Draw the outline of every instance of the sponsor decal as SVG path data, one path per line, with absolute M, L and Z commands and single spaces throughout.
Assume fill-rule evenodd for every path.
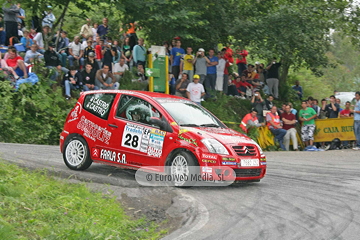
M 214 160 L 204 159 L 202 159 L 202 162 L 209 163 L 213 163 L 213 164 L 218 162 Z
M 224 162 L 223 160 L 222 165 L 237 165 L 237 163 L 235 162 Z
M 119 152 L 103 149 L 101 149 L 93 148 L 92 155 L 95 157 L 106 160 L 119 163 L 126 164 L 127 164 L 126 159 L 126 154 L 123 154 Z
M 179 135 L 180 134 L 190 131 L 187 129 L 180 129 L 179 131 Z
M 98 96 L 94 95 L 93 95 L 88 103 L 87 102 L 86 108 L 91 110 L 101 115 L 102 116 L 104 116 L 109 108 L 109 106 L 110 104 L 96 97 Z
M 234 158 L 222 158 L 223 161 L 236 161 L 236 159 Z
M 77 125 L 77 128 L 83 131 L 84 132 L 83 135 L 89 138 L 94 141 L 98 140 L 105 143 L 105 144 L 109 144 L 109 141 L 111 137 L 112 133 L 105 128 L 101 127 L 95 123 L 91 121 L 84 116 L 82 116 L 80 121 Z
M 202 172 L 208 173 L 212 173 L 212 168 L 210 167 L 202 167 Z
M 261 162 L 261 165 L 267 165 L 267 162 Z
M 61 138 L 59 139 L 64 140 L 64 137 L 62 136 L 59 137 Z
M 215 159 L 217 159 L 217 155 L 213 154 L 204 154 L 203 152 L 202 157 L 202 158 L 211 159 L 217 160 Z
M 69 123 L 78 119 L 80 114 L 82 110 L 82 105 L 78 102 L 77 102 L 74 108 L 70 114 L 69 120 L 66 122 Z

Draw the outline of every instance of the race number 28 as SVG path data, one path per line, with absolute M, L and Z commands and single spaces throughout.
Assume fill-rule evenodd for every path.
M 125 145 L 133 148 L 137 148 L 139 144 L 139 137 L 136 135 L 131 135 L 129 132 L 127 135 L 126 133 L 125 139 L 125 143 L 124 143 Z
M 136 150 L 140 150 L 141 142 L 144 130 L 143 128 L 131 126 L 126 125 L 124 129 L 123 136 L 122 134 L 121 146 L 132 149 Z

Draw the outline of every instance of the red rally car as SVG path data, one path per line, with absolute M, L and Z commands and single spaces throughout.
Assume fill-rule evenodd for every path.
M 160 93 L 120 90 L 105 90 L 103 91 L 89 91 L 82 94 L 74 107 L 68 115 L 62 132 L 60 136 L 60 149 L 63 154 L 65 164 L 72 170 L 85 170 L 94 162 L 102 163 L 127 168 L 136 168 L 156 166 L 157 171 L 165 171 L 166 166 L 172 167 L 176 166 L 184 169 L 184 174 L 189 173 L 185 170 L 190 166 L 199 166 L 199 171 L 209 172 L 215 171 L 217 167 L 226 166 L 231 168 L 236 181 L 260 181 L 266 174 L 266 158 L 260 146 L 248 137 L 229 128 L 225 125 L 211 113 L 204 108 L 184 98 Z

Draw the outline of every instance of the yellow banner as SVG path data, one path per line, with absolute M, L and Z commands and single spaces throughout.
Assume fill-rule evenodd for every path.
M 314 137 L 314 142 L 326 142 L 331 141 L 335 138 L 339 138 L 342 141 L 347 141 L 356 140 L 354 133 L 354 129 L 353 127 L 354 123 L 354 119 L 352 117 L 350 118 L 341 118 L 323 119 L 319 119 L 315 120 L 316 127 Z
M 259 144 L 262 149 L 266 149 L 269 146 L 273 146 L 275 145 L 274 140 L 274 136 L 270 130 L 269 131 L 268 127 L 264 126 L 265 127 L 259 127 L 259 135 L 258 140 L 257 138 Z M 303 147 L 303 143 L 297 131 L 297 137 L 298 145 L 301 147 Z M 292 145 L 292 140 L 290 140 L 290 145 Z

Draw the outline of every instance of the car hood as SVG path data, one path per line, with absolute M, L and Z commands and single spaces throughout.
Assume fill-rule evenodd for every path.
M 230 145 L 241 143 L 250 144 L 254 144 L 254 141 L 250 138 L 243 134 L 237 132 L 229 128 L 223 128 L 201 127 L 181 127 L 179 133 L 180 134 L 193 134 L 197 135 L 197 137 L 202 139 L 207 138 L 213 138 L 223 143 L 223 144 Z

